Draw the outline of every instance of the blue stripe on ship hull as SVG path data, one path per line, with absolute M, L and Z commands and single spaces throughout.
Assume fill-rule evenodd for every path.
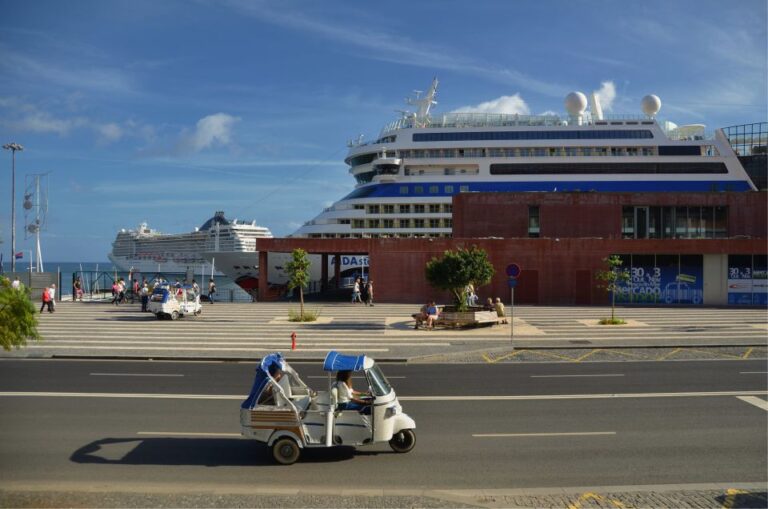
M 605 192 L 708 192 L 731 191 L 740 192 L 752 190 L 747 181 L 720 181 L 716 180 L 700 181 L 687 181 L 564 181 L 558 182 L 550 181 L 528 182 L 474 182 L 428 183 L 376 184 L 360 188 L 347 195 L 344 199 L 375 197 L 403 197 L 451 196 L 458 193 L 462 187 L 467 187 L 469 192 L 560 192 L 577 191 L 586 192 L 590 191 Z M 446 193 L 446 186 L 451 186 L 453 191 Z M 422 192 L 416 193 L 416 187 L 420 187 Z M 438 192 L 433 192 L 436 185 Z M 407 188 L 407 192 L 403 192 L 403 188 Z

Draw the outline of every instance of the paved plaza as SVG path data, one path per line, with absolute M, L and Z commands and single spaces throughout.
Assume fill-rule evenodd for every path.
M 345 303 L 311 303 L 308 308 L 319 312 L 319 320 L 312 323 L 288 322 L 289 309 L 298 310 L 298 303 L 206 304 L 200 317 L 187 317 L 174 321 L 156 319 L 153 314 L 140 312 L 138 303 L 115 306 L 102 302 L 60 302 L 54 314 L 39 315 L 41 341 L 1 355 L 15 357 L 68 357 L 249 360 L 260 359 L 266 352 L 283 351 L 289 359 L 320 359 L 331 349 L 347 352 L 364 352 L 378 359 L 415 362 L 480 362 L 624 360 L 680 360 L 690 358 L 763 358 L 768 344 L 768 315 L 764 309 L 664 308 L 618 308 L 617 315 L 629 323 L 619 326 L 600 326 L 597 321 L 611 312 L 607 307 L 566 307 L 516 306 L 514 313 L 514 337 L 511 324 L 465 329 L 414 330 L 411 316 L 419 306 L 406 304 L 378 304 L 372 307 Z M 296 333 L 296 349 L 292 350 L 291 334 Z

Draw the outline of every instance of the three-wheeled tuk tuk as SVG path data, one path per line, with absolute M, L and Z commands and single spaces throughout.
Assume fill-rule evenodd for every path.
M 163 284 L 155 287 L 149 299 L 148 310 L 156 315 L 157 319 L 163 319 L 168 318 L 175 321 L 178 317 L 191 314 L 196 315 L 200 315 L 202 311 L 202 306 L 200 302 L 200 296 L 193 286 L 187 285 L 172 286 L 167 284 Z
M 302 449 L 311 447 L 358 446 L 387 442 L 395 452 L 403 453 L 411 451 L 415 445 L 415 421 L 404 413 L 395 392 L 374 360 L 364 355 L 353 356 L 331 351 L 326 357 L 322 368 L 329 374 L 329 391 L 315 392 L 308 387 L 280 353 L 273 353 L 264 357 L 257 368 L 254 384 L 248 397 L 240 406 L 241 428 L 244 437 L 257 440 L 270 446 L 275 460 L 282 464 L 293 464 L 299 457 Z M 338 391 L 334 384 L 332 374 L 339 371 L 350 371 L 364 374 L 369 391 L 366 406 L 359 410 L 342 409 L 346 405 L 339 405 Z

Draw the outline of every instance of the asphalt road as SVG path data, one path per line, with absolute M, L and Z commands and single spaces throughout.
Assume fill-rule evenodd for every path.
M 385 369 L 406 410 L 417 422 L 417 446 L 411 454 L 393 454 L 386 444 L 360 449 L 307 450 L 299 463 L 286 468 L 274 465 L 267 447 L 239 438 L 238 406 L 250 387 L 253 363 L 215 363 L 116 361 L 0 360 L 0 477 L 8 484 L 29 482 L 164 485 L 302 487 L 354 486 L 368 488 L 490 489 L 535 487 L 745 482 L 763 482 L 768 478 L 766 460 L 768 455 L 766 410 L 753 403 L 766 400 L 766 361 L 734 361 L 495 365 L 385 365 Z M 327 382 L 317 363 L 294 365 L 310 386 L 321 390 Z

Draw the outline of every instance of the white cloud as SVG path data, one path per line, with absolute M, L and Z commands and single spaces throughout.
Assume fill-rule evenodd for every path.
M 232 132 L 234 124 L 241 119 L 224 113 L 217 113 L 201 118 L 197 123 L 193 131 L 186 131 L 182 133 L 181 138 L 177 146 L 177 151 L 182 153 L 197 152 L 215 145 L 226 146 L 232 144 Z
M 616 97 L 616 89 L 614 83 L 611 81 L 605 81 L 601 83 L 601 88 L 595 92 L 598 97 L 601 106 L 604 111 L 611 111 L 613 103 Z
M 96 125 L 95 128 L 100 135 L 103 141 L 108 142 L 114 142 L 119 140 L 123 137 L 124 133 L 123 129 L 119 125 L 115 123 L 104 124 Z
M 452 111 L 455 113 L 472 112 L 485 113 L 496 113 L 513 114 L 530 115 L 530 110 L 528 106 L 518 93 L 512 96 L 502 96 L 496 99 L 478 104 L 474 106 L 465 106 Z

